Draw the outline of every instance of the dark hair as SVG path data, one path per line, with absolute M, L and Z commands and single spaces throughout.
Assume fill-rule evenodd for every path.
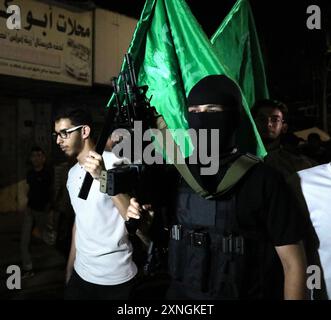
M 40 152 L 45 155 L 45 151 L 39 146 L 33 146 L 31 149 L 31 153 L 36 152 Z
M 61 119 L 69 119 L 74 126 L 83 125 L 88 125 L 91 129 L 92 132 L 93 130 L 93 124 L 92 117 L 89 111 L 88 112 L 85 108 L 79 107 L 66 107 L 68 108 L 63 108 L 58 110 L 55 115 L 54 120 L 55 123 Z
M 288 121 L 288 109 L 286 105 L 282 102 L 275 100 L 267 99 L 263 99 L 255 102 L 255 103 L 251 109 L 251 113 L 254 119 L 257 115 L 259 110 L 260 110 L 263 108 L 269 107 L 273 109 L 277 109 L 280 110 L 283 116 L 284 123 Z
M 58 110 L 55 116 L 54 121 L 56 122 L 60 120 L 61 119 L 69 119 L 73 125 L 78 126 L 82 124 L 87 125 L 91 127 L 93 125 L 92 118 L 92 117 L 89 111 L 88 111 L 84 108 L 72 107 L 68 107 L 70 108 L 65 108 Z
M 316 140 L 321 141 L 321 138 L 319 134 L 317 133 L 313 133 L 315 132 L 311 133 L 307 136 L 307 141 L 309 141 Z

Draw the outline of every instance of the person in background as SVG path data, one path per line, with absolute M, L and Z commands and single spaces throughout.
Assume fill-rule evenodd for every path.
M 23 270 L 22 271 L 22 279 L 34 276 L 33 264 L 29 248 L 31 243 L 31 239 L 33 227 L 36 226 L 40 238 L 45 238 L 47 224 L 48 224 L 49 215 L 52 205 L 53 177 L 52 169 L 46 166 L 46 156 L 44 150 L 38 146 L 36 146 L 31 149 L 30 160 L 32 167 L 27 173 L 26 179 L 28 187 L 27 199 L 28 198 L 27 208 L 24 214 L 21 237 L 21 253 Z
M 266 164 L 274 168 L 283 174 L 286 179 L 292 174 L 296 172 L 316 165 L 317 163 L 296 153 L 293 153 L 293 149 L 286 144 L 282 144 L 282 140 L 288 138 L 288 125 L 287 121 L 288 115 L 288 108 L 284 103 L 274 100 L 264 99 L 256 102 L 251 110 L 256 125 L 268 153 L 264 160 Z
M 310 133 L 307 138 L 307 143 L 302 146 L 302 152 L 308 157 L 314 160 L 318 164 L 323 164 L 327 163 L 331 160 L 330 155 L 326 148 L 323 146 L 323 142 L 321 139 L 320 135 L 317 133 Z
M 331 300 L 331 239 L 330 235 L 331 225 L 330 195 L 331 185 L 331 163 L 327 163 L 303 170 L 291 176 L 288 182 L 295 195 L 299 201 L 300 206 L 308 226 L 304 241 L 307 255 L 308 265 L 312 267 L 314 271 L 309 271 L 310 275 L 314 272 L 315 281 L 310 281 L 310 298 L 316 300 Z

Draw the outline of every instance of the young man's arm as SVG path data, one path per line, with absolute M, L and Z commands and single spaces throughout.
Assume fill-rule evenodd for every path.
M 130 205 L 130 196 L 127 194 L 119 194 L 112 197 L 112 201 L 125 221 L 126 221 L 130 218 L 140 219 L 140 215 L 142 211 L 142 209 L 146 210 L 150 210 L 150 205 L 146 205 L 138 210 L 137 209 L 137 213 L 133 214 L 128 209 Z M 91 174 L 94 179 L 98 180 L 100 179 L 101 171 L 105 169 L 105 165 L 102 156 L 93 151 L 90 151 L 88 156 L 84 165 L 84 169 Z M 153 213 L 149 213 L 148 217 L 153 216 Z
M 303 300 L 307 299 L 306 276 L 306 259 L 304 250 L 303 246 L 301 242 L 297 244 L 288 245 L 280 246 L 276 246 L 275 248 L 280 259 L 283 267 L 284 273 L 284 300 Z
M 123 218 L 123 219 L 127 221 L 129 218 L 127 215 L 127 210 L 130 204 L 130 196 L 127 194 L 119 194 L 115 196 L 113 196 L 111 197 L 114 204 Z
M 105 165 L 102 156 L 97 153 L 93 151 L 90 151 L 88 156 L 84 165 L 84 169 L 91 174 L 94 179 L 98 180 L 100 179 L 101 171 L 105 169 Z M 119 194 L 117 195 L 112 197 L 112 200 L 114 204 L 123 218 L 124 220 L 128 220 L 129 217 L 127 215 L 127 210 L 130 204 L 130 196 L 126 194 Z
M 69 281 L 72 274 L 75 260 L 76 256 L 76 250 L 75 239 L 76 227 L 76 223 L 74 223 L 72 230 L 72 236 L 71 247 L 69 256 L 66 269 L 66 272 L 65 281 L 67 285 Z

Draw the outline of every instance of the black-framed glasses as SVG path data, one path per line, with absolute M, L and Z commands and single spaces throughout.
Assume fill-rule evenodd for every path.
M 55 141 L 57 138 L 57 136 L 59 136 L 63 139 L 67 139 L 71 133 L 85 126 L 83 125 L 79 125 L 74 127 L 73 128 L 63 129 L 58 132 L 53 132 L 52 135 Z

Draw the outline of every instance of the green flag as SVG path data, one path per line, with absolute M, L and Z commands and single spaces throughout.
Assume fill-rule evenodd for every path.
M 187 105 L 186 98 L 191 89 L 196 83 L 207 75 L 220 74 L 230 75 L 229 71 L 223 66 L 210 41 L 195 18 L 184 0 L 147 0 L 140 19 L 135 30 L 131 44 L 128 50 L 135 62 L 138 85 L 149 85 L 147 95 L 152 97 L 151 103 L 163 117 L 169 129 L 188 129 L 186 117 Z M 173 131 L 173 138 L 180 148 L 184 156 L 189 156 L 193 150 L 188 133 L 184 137 L 177 131 Z M 250 151 L 260 156 L 264 155 L 263 145 L 257 142 L 259 137 L 251 137 L 255 144 L 254 149 Z M 250 115 L 247 105 L 244 99 L 245 111 Z M 126 67 L 125 60 L 122 66 L 123 71 Z M 113 99 L 109 100 L 108 106 L 112 104 Z
M 256 100 L 269 98 L 268 88 L 267 87 L 263 61 L 253 16 L 248 0 L 238 0 L 212 37 L 211 41 L 223 65 L 225 65 L 229 71 L 231 77 L 237 81 L 245 97 L 249 107 L 252 107 Z
M 223 21 L 211 39 L 212 44 L 220 60 L 229 72 L 230 77 L 236 81 L 240 87 L 247 103 L 244 107 L 251 108 L 256 100 L 269 98 L 269 96 L 265 74 L 264 65 L 252 12 L 249 1 L 245 0 L 238 0 Z M 244 118 L 238 133 L 237 142 L 240 145 L 245 144 L 246 150 L 252 150 L 254 143 L 252 139 L 245 138 L 246 134 L 251 138 L 254 134 L 258 140 L 258 147 L 263 155 L 267 154 L 262 146 L 262 142 L 253 120 L 248 121 Z M 246 110 L 250 117 L 250 112 Z

